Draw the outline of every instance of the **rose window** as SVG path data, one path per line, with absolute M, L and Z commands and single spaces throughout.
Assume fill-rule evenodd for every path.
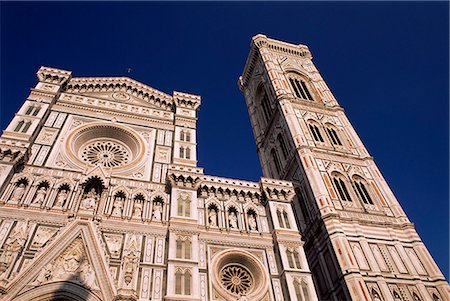
M 220 275 L 220 279 L 223 287 L 230 292 L 234 294 L 241 295 L 246 295 L 250 291 L 253 286 L 253 278 L 251 274 L 247 269 L 239 265 L 234 264 L 226 266 L 222 269 Z
M 99 165 L 108 168 L 112 168 L 116 170 L 123 170 L 134 164 L 141 162 L 145 153 L 145 144 L 141 137 L 132 129 L 121 125 L 98 123 L 91 123 L 79 127 L 72 131 L 66 139 L 66 147 L 69 158 L 72 162 L 80 166 L 88 165 L 93 166 Z
M 111 141 L 98 141 L 88 144 L 80 150 L 82 160 L 87 163 L 94 165 L 100 164 L 106 167 L 116 167 L 121 166 L 128 163 L 130 158 L 130 150 L 124 145 L 115 141 L 109 140 Z

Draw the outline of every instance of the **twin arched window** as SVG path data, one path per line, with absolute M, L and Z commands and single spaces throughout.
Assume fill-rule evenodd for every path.
M 190 295 L 191 293 L 191 275 L 190 271 L 186 270 L 182 271 L 180 269 L 176 271 L 175 276 L 175 294 L 180 295 Z
M 180 133 L 180 141 L 184 141 L 189 142 L 191 141 L 191 135 L 190 131 L 186 130 L 181 130 Z
M 33 122 L 29 121 L 20 120 L 17 124 L 15 128 L 14 127 L 14 132 L 19 132 L 26 133 L 30 127 L 32 123 Z
M 25 115 L 28 115 L 37 116 L 39 112 L 41 109 L 41 107 L 37 105 L 30 105 L 29 107 L 28 105 L 27 111 L 26 109 Z
M 297 249 L 287 249 L 286 253 L 288 260 L 289 267 L 295 269 L 301 269 L 301 265 L 299 257 L 299 253 L 298 253 Z
M 370 205 L 374 205 L 374 204 L 370 195 L 366 187 L 366 183 L 362 178 L 358 177 L 354 177 L 353 182 L 353 187 L 360 201 L 361 201 L 365 204 Z
M 310 301 L 309 296 L 307 284 L 303 281 L 300 281 L 302 282 L 296 280 L 295 282 L 294 280 L 294 287 L 296 296 L 298 301 Z
M 300 98 L 300 99 L 313 101 L 313 99 L 311 93 L 310 93 L 306 84 L 304 80 L 298 79 L 294 77 L 289 77 L 289 81 L 295 93 L 296 97 Z
M 318 126 L 313 122 L 309 121 L 311 122 L 308 122 L 308 126 L 313 137 L 316 142 L 320 142 L 324 143 L 324 140 Z
M 326 130 L 331 141 L 333 145 L 337 145 L 342 146 L 342 143 L 337 133 L 337 132 L 332 126 L 328 125 L 326 126 Z
M 181 146 L 179 149 L 179 154 L 180 158 L 190 159 L 191 157 L 191 151 L 189 147 L 185 147 Z
M 335 188 L 338 192 L 339 197 L 341 201 L 350 202 L 352 202 L 350 195 L 345 182 L 346 182 L 343 178 L 343 177 L 337 174 L 334 174 L 333 177 L 333 183 L 335 187 Z
M 277 217 L 279 224 L 279 225 L 281 228 L 285 228 L 289 229 L 291 228 L 290 225 L 288 213 L 285 210 L 277 209 Z

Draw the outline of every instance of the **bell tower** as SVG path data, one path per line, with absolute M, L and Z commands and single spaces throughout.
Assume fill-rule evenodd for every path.
M 383 177 L 375 163 L 312 61 L 312 56 L 307 46 L 291 44 L 268 38 L 260 34 L 252 38 L 250 52 L 242 75 L 239 79 L 239 86 L 245 97 L 257 146 L 257 150 L 265 177 L 293 181 L 297 197 L 294 204 L 296 218 L 302 235 L 309 265 L 313 274 L 316 289 L 320 300 L 450 300 L 450 287 Z

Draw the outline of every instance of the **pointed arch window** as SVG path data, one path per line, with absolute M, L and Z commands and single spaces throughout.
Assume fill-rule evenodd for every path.
M 291 228 L 290 225 L 288 213 L 284 210 L 280 209 L 277 209 L 277 212 L 276 212 L 279 224 L 279 225 L 281 228 L 285 228 L 289 229 Z
M 181 146 L 179 149 L 179 156 L 180 158 L 184 158 L 185 156 L 185 148 Z
M 191 208 L 191 202 L 188 196 L 185 197 L 181 196 L 178 199 L 177 210 L 178 216 L 190 217 Z
M 289 81 L 292 87 L 297 98 L 301 98 L 299 99 L 314 101 L 305 81 L 292 77 L 291 78 L 290 76 Z
M 186 270 L 182 271 L 181 269 L 178 269 L 175 274 L 175 294 L 180 295 L 190 295 L 191 293 L 191 275 L 190 271 Z
M 185 141 L 185 133 L 182 129 L 180 132 L 180 141 Z
M 277 152 L 274 147 L 271 151 L 271 154 L 272 160 L 274 164 L 277 174 L 280 175 L 281 173 L 281 163 Z
M 27 121 L 26 123 L 25 121 L 25 124 L 21 132 L 24 133 L 26 133 L 30 127 L 31 125 L 31 121 Z
M 336 129 L 329 125 L 327 125 L 326 128 L 327 133 L 330 138 L 331 141 L 333 145 L 343 146 L 342 145 L 342 143 L 338 135 Z
M 261 100 L 261 104 L 263 109 L 264 116 L 267 123 L 270 121 L 272 113 L 272 110 L 269 99 L 266 94 L 265 92 Z
M 289 154 L 288 151 L 288 149 L 283 137 L 282 133 L 278 134 L 277 139 L 279 146 L 285 159 L 287 159 Z
M 177 258 L 186 259 L 191 259 L 191 250 L 192 246 L 191 242 L 188 238 L 184 237 L 178 237 L 176 241 L 176 256 Z
M 310 122 L 309 121 L 308 126 L 313 137 L 316 142 L 320 142 L 324 143 L 324 140 L 317 124 L 313 123 L 314 122 Z
M 296 248 L 292 249 L 287 249 L 286 253 L 287 255 L 289 266 L 290 268 L 297 269 L 301 269 L 300 259 L 299 257 L 299 253 Z
M 303 281 L 295 280 L 294 283 L 294 288 L 296 296 L 298 301 L 307 301 L 311 300 L 309 298 L 308 288 L 307 284 Z
M 14 132 L 18 132 L 20 131 L 22 127 L 25 122 L 22 120 L 20 120 L 17 124 L 14 130 Z
M 185 157 L 186 159 L 190 159 L 191 157 L 191 151 L 189 147 L 188 146 L 185 150 Z
M 335 175 L 333 177 L 333 182 L 335 187 L 338 192 L 339 197 L 342 201 L 351 202 L 352 202 L 352 200 L 346 186 L 345 182 L 342 178 L 341 176 Z
M 190 142 L 191 140 L 191 135 L 190 131 L 187 131 L 186 134 L 186 142 Z
M 374 204 L 370 195 L 366 187 L 367 182 L 366 184 L 365 182 L 362 178 L 356 177 L 353 180 L 353 185 L 355 192 L 357 195 L 360 201 L 367 205 L 374 205 Z

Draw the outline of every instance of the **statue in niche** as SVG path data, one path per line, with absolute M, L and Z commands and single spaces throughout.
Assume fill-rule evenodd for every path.
M 208 221 L 210 226 L 215 227 L 216 227 L 218 223 L 217 222 L 217 213 L 215 209 L 214 208 L 210 208 L 208 214 Z
M 133 217 L 137 218 L 141 218 L 142 214 L 142 206 L 141 202 L 137 201 L 135 201 L 133 213 Z
M 47 188 L 45 186 L 41 186 L 36 193 L 35 197 L 32 203 L 42 205 L 45 199 L 45 197 L 47 193 Z
M 112 216 L 120 217 L 122 216 L 122 212 L 124 200 L 124 198 L 119 196 L 116 196 L 114 202 L 112 213 Z
M 235 212 L 233 211 L 231 211 L 229 215 L 229 224 L 230 228 L 238 229 L 236 228 L 238 228 L 237 217 Z
M 66 189 L 61 189 L 63 190 L 59 191 L 56 199 L 57 199 L 56 203 L 56 207 L 64 207 L 66 201 L 68 196 L 68 193 Z
M 162 207 L 160 203 L 158 202 L 156 202 L 154 207 L 153 214 L 153 218 L 156 220 L 161 221 L 162 217 Z
M 81 202 L 80 208 L 88 210 L 94 210 L 97 202 L 98 196 L 97 192 L 96 192 L 95 188 L 91 188 L 90 190 L 85 196 Z
M 20 183 L 15 189 L 11 197 L 10 198 L 11 201 L 19 202 L 23 195 L 26 187 L 24 183 Z
M 248 217 L 248 222 L 250 230 L 255 231 L 257 230 L 257 225 L 256 220 L 253 214 L 249 214 Z

